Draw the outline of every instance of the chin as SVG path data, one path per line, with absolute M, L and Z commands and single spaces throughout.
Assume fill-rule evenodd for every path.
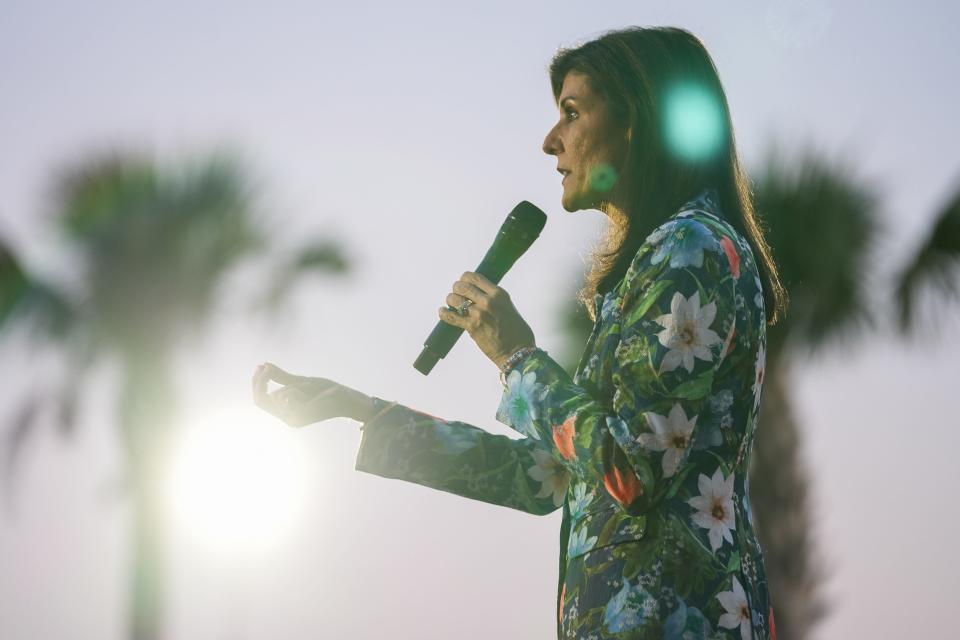
M 562 207 L 568 212 L 572 213 L 578 211 L 596 208 L 596 206 L 589 201 L 581 197 L 571 196 L 570 198 L 564 197 L 562 199 Z
M 571 213 L 583 209 L 582 203 L 579 202 L 575 194 L 567 196 L 566 191 L 561 198 L 561 204 L 566 211 Z

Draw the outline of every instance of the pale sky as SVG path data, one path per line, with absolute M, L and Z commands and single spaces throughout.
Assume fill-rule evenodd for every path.
M 201 348 L 183 349 L 176 367 L 184 421 L 214 408 L 250 408 L 249 376 L 264 359 L 297 374 L 323 376 L 443 417 L 516 436 L 494 418 L 501 390 L 495 367 L 465 335 L 427 378 L 411 367 L 454 279 L 475 268 L 509 210 L 524 198 L 543 208 L 549 220 L 540 238 L 501 283 L 548 352 L 562 343 L 556 310 L 578 284 L 580 264 L 603 227 L 599 211 L 564 212 L 555 160 L 540 149 L 557 116 L 545 68 L 556 49 L 629 24 L 683 26 L 703 38 L 726 87 L 741 157 L 750 170 L 773 139 L 788 148 L 806 140 L 848 159 L 858 176 L 881 185 L 889 234 L 875 278 L 881 283 L 914 247 L 960 173 L 958 8 L 929 0 L 840 6 L 822 1 L 643 3 L 486 2 L 482 4 L 351 2 L 323 10 L 313 3 L 170 2 L 143 7 L 127 2 L 5 2 L 0 9 L 0 228 L 37 271 L 61 277 L 71 260 L 45 222 L 51 176 L 63 163 L 114 142 L 141 145 L 168 159 L 224 143 L 243 151 L 264 187 L 263 209 L 290 246 L 305 234 L 332 234 L 344 242 L 359 266 L 350 279 L 305 278 L 283 321 L 272 323 L 233 312 L 261 284 L 252 267 L 242 272 Z M 182 532 L 171 530 L 168 638 L 199 638 L 529 638 L 554 638 L 560 510 L 542 518 L 353 470 L 360 432 L 350 420 L 331 420 L 295 433 L 310 464 L 301 517 L 280 546 L 234 561 L 203 551 Z M 815 539 L 832 572 L 824 590 L 833 611 L 814 635 L 818 639 L 932 637 L 951 627 L 956 564 L 949 550 L 960 534 L 960 519 L 949 490 L 957 485 L 955 396 L 960 306 L 940 306 L 940 334 L 912 346 L 895 342 L 886 327 L 843 349 L 837 347 L 795 368 L 795 397 L 816 517 Z M 9 640 L 124 637 L 129 502 L 111 496 L 121 467 L 114 426 L 115 372 L 106 361 L 88 383 L 79 437 L 66 442 L 48 430 L 32 441 L 19 470 L 14 516 L 0 522 L 0 637 Z M 0 414 L 5 422 L 24 391 L 49 383 L 57 362 L 52 353 L 29 354 L 15 337 L 6 336 L 0 373 L 8 383 Z M 256 418 L 281 430 L 282 424 L 261 412 Z

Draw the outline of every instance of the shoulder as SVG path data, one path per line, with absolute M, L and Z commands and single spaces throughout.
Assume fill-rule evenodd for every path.
M 634 256 L 622 281 L 623 291 L 646 291 L 656 281 L 674 281 L 679 277 L 687 279 L 692 278 L 704 284 L 708 281 L 736 281 L 740 275 L 740 253 L 731 234 L 737 233 L 726 221 L 707 212 L 696 210 L 681 210 L 663 222 L 648 235 Z
M 653 230 L 647 237 L 635 256 L 636 267 L 646 266 L 653 267 L 660 265 L 676 268 L 689 267 L 702 269 L 705 260 L 710 261 L 714 256 L 718 257 L 724 255 L 724 244 L 730 240 L 721 225 L 722 221 L 704 212 L 694 211 L 684 211 L 673 215 Z

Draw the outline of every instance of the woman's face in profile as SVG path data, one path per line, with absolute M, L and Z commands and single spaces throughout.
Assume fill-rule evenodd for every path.
M 547 134 L 542 147 L 545 153 L 557 156 L 557 168 L 564 175 L 562 205 L 569 212 L 598 207 L 602 200 L 612 200 L 612 190 L 628 149 L 627 133 L 615 127 L 603 99 L 591 90 L 587 76 L 571 70 L 565 77 L 558 101 L 560 120 Z

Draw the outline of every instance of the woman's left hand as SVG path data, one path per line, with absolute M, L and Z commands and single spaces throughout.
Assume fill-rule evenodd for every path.
M 481 274 L 467 271 L 453 285 L 452 292 L 446 296 L 446 303 L 455 309 L 444 307 L 439 308 L 439 317 L 449 324 L 465 329 L 485 355 L 499 367 L 517 350 L 526 346 L 536 346 L 533 332 L 515 308 L 508 293 Z M 467 308 L 463 317 L 455 310 L 467 299 L 474 301 Z
M 370 397 L 354 389 L 325 378 L 294 375 L 269 362 L 257 367 L 252 380 L 253 397 L 256 405 L 292 427 L 300 427 L 337 417 L 348 417 L 364 423 L 372 414 L 374 407 Z M 271 379 L 286 386 L 268 393 L 268 383 Z

